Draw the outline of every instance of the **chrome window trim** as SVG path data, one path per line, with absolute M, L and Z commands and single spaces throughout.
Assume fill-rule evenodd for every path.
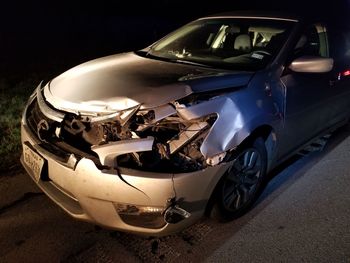
M 292 22 L 299 22 L 299 20 L 286 18 L 274 17 L 269 17 L 251 16 L 216 16 L 214 17 L 206 17 L 198 19 L 199 20 L 216 19 L 220 19 L 225 18 L 223 19 L 230 18 L 237 18 L 242 19 L 240 18 L 247 19 L 256 19 L 273 20 L 289 21 Z

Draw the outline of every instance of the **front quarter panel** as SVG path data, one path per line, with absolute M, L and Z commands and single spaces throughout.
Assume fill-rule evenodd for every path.
M 187 108 L 178 109 L 179 114 L 185 119 L 193 119 L 213 113 L 217 113 L 217 119 L 210 130 L 208 135 L 203 142 L 201 149 L 202 154 L 206 157 L 210 157 L 235 148 L 256 129 L 261 126 L 267 125 L 273 128 L 279 124 L 282 119 L 280 110 L 274 101 L 270 93 L 266 91 L 264 73 L 254 77 L 247 88 L 245 88 L 213 98 L 207 101 Z

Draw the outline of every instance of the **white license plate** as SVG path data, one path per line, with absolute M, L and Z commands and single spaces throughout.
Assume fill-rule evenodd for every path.
M 31 170 L 35 180 L 37 182 L 40 180 L 41 172 L 44 165 L 44 159 L 40 156 L 34 151 L 31 148 L 24 144 L 23 147 L 23 152 L 24 162 L 30 170 Z

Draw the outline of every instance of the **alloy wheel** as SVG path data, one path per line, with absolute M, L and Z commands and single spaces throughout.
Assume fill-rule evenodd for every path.
M 223 186 L 223 204 L 226 210 L 233 212 L 241 208 L 251 200 L 255 194 L 259 183 L 262 172 L 261 170 L 263 166 L 262 161 L 261 155 L 258 150 L 253 148 L 250 148 L 245 150 L 234 160 L 232 165 L 227 172 L 227 176 Z

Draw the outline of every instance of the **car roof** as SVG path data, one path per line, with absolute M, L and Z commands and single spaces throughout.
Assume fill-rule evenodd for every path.
M 243 11 L 237 11 L 227 12 L 209 15 L 201 18 L 199 19 L 212 18 L 258 18 L 263 19 L 282 20 L 290 21 L 297 22 L 298 22 L 303 19 L 299 16 L 293 14 L 283 13 L 284 12 L 264 11 L 245 10 Z

